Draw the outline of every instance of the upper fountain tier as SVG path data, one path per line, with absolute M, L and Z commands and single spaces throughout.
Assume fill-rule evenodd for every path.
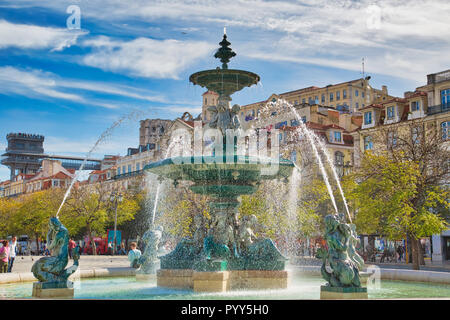
M 258 74 L 242 70 L 228 69 L 228 63 L 232 57 L 236 56 L 236 53 L 229 47 L 231 44 L 227 39 L 226 33 L 224 34 L 223 39 L 220 43 L 220 47 L 215 54 L 215 58 L 219 58 L 222 63 L 222 70 L 219 66 L 216 69 L 200 71 L 191 75 L 189 79 L 194 85 L 199 85 L 217 93 L 221 96 L 228 97 L 234 93 L 259 82 L 260 78 Z

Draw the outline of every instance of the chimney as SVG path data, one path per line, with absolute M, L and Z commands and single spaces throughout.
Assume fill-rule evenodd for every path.
M 387 95 L 388 94 L 388 90 L 386 85 L 383 85 L 382 88 L 382 92 Z

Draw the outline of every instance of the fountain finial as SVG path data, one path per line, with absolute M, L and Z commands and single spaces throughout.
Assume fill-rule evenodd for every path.
M 223 40 L 219 43 L 221 46 L 217 51 L 214 56 L 215 58 L 219 58 L 222 63 L 222 69 L 228 69 L 227 63 L 229 62 L 232 57 L 236 56 L 236 53 L 232 51 L 233 50 L 229 47 L 231 44 L 228 40 L 227 42 L 226 28 L 224 28 L 224 31 Z

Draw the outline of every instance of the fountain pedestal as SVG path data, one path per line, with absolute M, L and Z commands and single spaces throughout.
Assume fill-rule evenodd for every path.
M 287 288 L 288 278 L 288 273 L 284 270 L 279 271 L 263 270 L 243 270 L 221 271 L 194 271 L 191 269 L 161 269 L 157 271 L 157 286 L 162 287 L 187 290 L 193 289 L 196 292 L 224 292 L 232 290 L 251 289 L 258 290 L 279 289 L 283 289 Z
M 339 287 L 321 286 L 320 299 L 368 299 L 367 288 L 361 287 Z
M 70 280 L 66 283 L 56 282 L 33 282 L 32 297 L 37 298 L 65 299 L 70 299 L 74 297 L 74 291 L 73 284 Z

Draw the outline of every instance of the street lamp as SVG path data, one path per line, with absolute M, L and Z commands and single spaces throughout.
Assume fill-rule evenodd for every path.
M 118 203 L 123 201 L 123 197 L 121 193 L 112 192 L 110 198 L 110 200 L 114 203 L 115 209 L 115 217 L 114 228 L 113 247 L 113 255 L 115 255 L 116 251 L 116 240 L 117 222 L 117 217 Z

